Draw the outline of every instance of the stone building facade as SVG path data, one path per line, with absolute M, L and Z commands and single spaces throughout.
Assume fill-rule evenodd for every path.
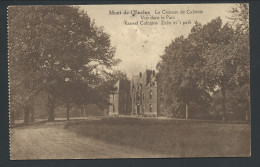
M 133 76 L 131 80 L 132 81 L 121 80 L 117 82 L 116 87 L 117 88 L 115 92 L 112 92 L 110 96 L 110 100 L 109 115 L 130 115 L 128 114 L 134 115 L 157 116 L 157 83 L 155 77 L 155 71 L 153 70 L 147 70 L 143 73 L 139 72 L 139 75 Z
M 132 114 L 140 115 L 153 116 L 157 116 L 157 83 L 155 77 L 155 71 L 149 70 L 147 70 L 143 73 L 140 72 L 138 76 L 133 76 L 131 82 L 131 91 L 130 89 L 132 100 Z
M 115 91 L 110 93 L 110 98 L 109 115 L 113 116 L 124 115 L 130 115 L 131 113 L 131 106 L 130 85 L 130 81 L 128 80 L 120 80 L 116 83 L 115 87 Z

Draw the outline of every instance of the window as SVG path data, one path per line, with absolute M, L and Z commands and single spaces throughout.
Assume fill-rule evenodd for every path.
M 141 94 L 137 93 L 137 100 L 140 100 L 140 95 Z
M 152 104 L 149 104 L 149 111 L 152 112 Z
M 113 101 L 115 101 L 115 95 L 113 93 Z
M 145 96 L 143 91 L 143 102 L 145 98 L 144 96 Z
M 134 93 L 134 95 L 134 101 L 137 101 L 135 100 L 136 98 Z
M 152 90 L 150 90 L 150 99 L 152 99 Z
M 113 114 L 115 111 L 115 106 L 113 104 L 112 109 L 113 107 Z

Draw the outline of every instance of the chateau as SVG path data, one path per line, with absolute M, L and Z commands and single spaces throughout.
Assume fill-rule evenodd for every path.
M 109 115 L 113 116 L 124 115 L 138 115 L 153 116 L 157 116 L 157 83 L 155 77 L 155 71 L 153 70 L 147 70 L 143 73 L 139 72 L 139 75 L 133 76 L 131 80 L 120 80 L 115 84 L 116 90 L 113 92 L 111 92 L 110 97 Z

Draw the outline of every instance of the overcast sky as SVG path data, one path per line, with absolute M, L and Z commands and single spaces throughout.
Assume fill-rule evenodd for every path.
M 116 58 L 120 58 L 122 61 L 117 68 L 126 72 L 129 77 L 142 71 L 142 72 L 147 68 L 155 68 L 160 59 L 160 55 L 162 55 L 166 46 L 177 37 L 182 35 L 187 36 L 193 26 L 195 21 L 197 21 L 204 24 L 219 16 L 222 18 L 223 22 L 227 22 L 229 14 L 228 10 L 235 4 L 198 4 L 194 5 L 182 4 L 169 4 L 165 5 L 95 5 L 91 5 L 79 6 L 87 12 L 91 19 L 95 19 L 96 25 L 104 27 L 106 33 L 110 34 L 112 45 L 116 47 Z M 162 16 L 160 15 L 154 15 L 154 10 L 160 11 L 164 10 L 177 11 L 183 10 L 184 11 L 190 10 L 203 11 L 203 14 L 173 14 L 170 16 L 175 16 L 175 21 L 191 21 L 191 24 L 187 25 L 140 25 L 125 25 L 124 21 L 134 22 L 135 21 L 142 21 L 141 15 L 135 15 L 134 17 L 131 15 L 109 15 L 109 11 L 113 10 L 116 11 L 133 10 L 144 11 L 150 11 L 150 15 L 146 16 Z M 161 21 L 157 22 L 161 24 Z

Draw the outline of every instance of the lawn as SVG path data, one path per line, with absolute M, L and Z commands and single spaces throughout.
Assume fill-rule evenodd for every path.
M 132 147 L 163 155 L 166 157 L 225 157 L 250 156 L 251 144 L 251 131 L 250 124 L 208 122 L 204 121 L 180 120 L 141 119 L 137 118 L 122 118 L 105 118 L 101 120 L 89 120 L 77 122 L 69 122 L 65 127 L 66 129 L 77 133 L 78 135 L 92 138 L 104 141 L 108 143 Z

